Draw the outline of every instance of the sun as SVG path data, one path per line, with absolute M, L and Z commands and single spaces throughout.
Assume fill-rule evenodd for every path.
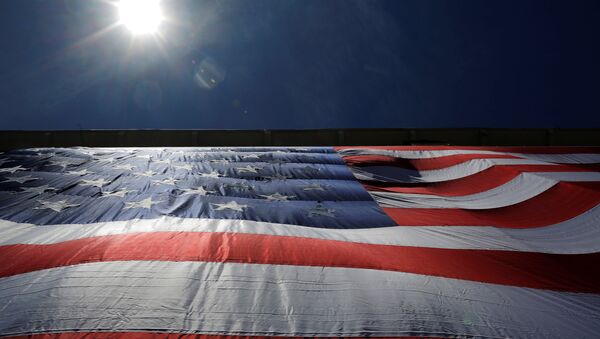
M 157 32 L 159 25 L 164 19 L 161 7 L 160 0 L 121 0 L 117 3 L 120 19 L 120 23 L 124 25 L 135 35 L 148 34 Z

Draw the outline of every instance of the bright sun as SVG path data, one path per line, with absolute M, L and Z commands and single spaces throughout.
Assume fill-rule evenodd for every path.
M 120 23 L 124 25 L 135 35 L 142 34 L 154 33 L 157 31 L 159 24 L 164 20 L 160 4 L 160 0 L 120 0 L 117 4 L 119 11 L 120 19 Z

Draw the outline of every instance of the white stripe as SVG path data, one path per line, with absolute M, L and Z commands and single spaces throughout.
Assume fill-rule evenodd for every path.
M 593 164 L 600 163 L 600 149 L 598 149 L 599 154 L 533 154 L 526 154 L 508 153 L 513 155 L 541 161 L 548 162 L 564 164 Z
M 592 209 L 572 219 L 553 225 L 539 228 L 521 229 L 498 228 L 486 226 L 479 227 L 463 226 L 407 226 L 364 229 L 323 229 L 291 225 L 242 220 L 218 219 L 185 219 L 165 216 L 157 219 L 118 221 L 88 224 L 74 224 L 39 226 L 0 220 L 0 245 L 27 244 L 51 244 L 78 239 L 102 236 L 154 232 L 222 232 L 300 237 L 361 243 L 419 247 L 522 251 L 561 254 L 579 254 L 600 252 L 600 204 Z
M 575 182 L 579 181 L 588 182 L 600 181 L 600 172 L 553 172 L 543 173 L 525 172 L 506 183 L 490 190 L 474 194 L 459 196 L 445 196 L 422 194 L 371 191 L 369 192 L 378 203 L 385 207 L 410 208 L 450 208 L 473 209 L 487 209 L 504 207 L 517 204 L 532 198 L 546 191 L 561 181 Z
M 535 160 L 523 159 L 514 159 L 500 158 L 498 159 L 475 159 L 445 168 L 433 170 L 418 171 L 391 166 L 380 166 L 350 167 L 355 176 L 358 180 L 372 180 L 386 182 L 411 183 L 426 182 L 439 182 L 460 179 L 483 171 L 497 165 L 553 165 L 548 163 Z
M 598 150 L 599 153 L 575 153 L 553 154 L 536 154 L 500 152 L 484 150 L 433 150 L 411 151 L 371 149 L 354 148 L 356 149 L 345 149 L 338 151 L 342 156 L 371 155 L 377 155 L 408 159 L 428 159 L 456 155 L 478 154 L 487 155 L 507 155 L 547 162 L 571 164 L 589 164 L 600 163 L 600 147 Z
M 373 191 L 369 192 L 376 201 L 384 207 L 407 208 L 445 208 L 468 209 L 487 209 L 504 207 L 520 203 L 536 196 L 544 192 L 557 184 L 557 181 L 538 176 L 523 173 L 506 183 L 493 189 L 479 193 L 461 196 L 453 196 L 449 197 L 443 196 L 399 193 L 393 192 L 381 192 Z
M 2 316 L 0 320 L 0 334 L 8 335 L 58 331 L 160 331 L 214 334 L 307 336 L 474 336 L 488 338 L 520 337 L 569 338 L 595 338 L 600 330 L 600 295 L 549 291 L 481 283 L 398 272 L 340 268 L 192 262 L 149 262 L 127 261 L 86 264 L 33 272 L 0 279 L 0 301 Z

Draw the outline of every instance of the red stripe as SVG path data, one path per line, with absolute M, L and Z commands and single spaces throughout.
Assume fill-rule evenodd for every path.
M 370 181 L 361 181 L 368 191 L 385 191 L 403 193 L 430 194 L 442 196 L 459 196 L 479 193 L 485 191 L 498 187 L 508 182 L 524 172 L 588 172 L 595 169 L 577 166 L 549 165 L 504 165 L 500 166 L 494 166 L 478 173 L 459 179 L 433 183 L 427 183 L 415 185 L 394 183 L 385 183 Z
M 192 261 L 333 267 L 372 269 L 405 272 L 490 283 L 517 286 L 565 291 L 599 293 L 600 289 L 600 253 L 575 255 L 563 255 L 507 251 L 442 249 L 356 243 L 318 239 L 251 234 L 213 233 L 159 232 L 107 236 L 74 240 L 50 245 L 33 245 L 21 244 L 0 247 L 0 258 L 6 258 L 0 267 L 0 276 L 7 276 L 56 267 L 106 261 Z
M 304 337 L 263 336 L 239 336 L 217 335 L 192 334 L 174 333 L 135 332 L 134 332 L 70 332 L 65 333 L 56 333 L 38 334 L 4 337 L 14 339 L 93 339 L 119 339 L 123 338 L 134 339 L 295 339 L 306 338 Z M 443 337 L 428 337 L 405 336 L 401 337 L 378 337 L 384 339 L 440 339 Z M 352 339 L 365 339 L 374 337 L 320 337 L 324 339 L 333 338 L 339 339 L 343 338 Z
M 535 154 L 569 154 L 592 153 L 600 153 L 600 147 L 549 147 L 545 146 L 529 147 L 519 147 L 521 146 L 511 147 L 485 146 L 338 146 L 333 149 L 339 151 L 347 149 L 369 149 L 386 150 L 409 151 L 423 151 L 446 150 L 450 150 L 454 151 L 461 150 L 473 150 L 488 151 L 512 153 Z
M 600 182 L 587 183 L 583 182 L 571 183 L 561 182 L 539 195 L 526 201 L 513 205 L 500 208 L 480 210 L 429 208 L 420 209 L 416 208 L 384 208 L 385 212 L 396 222 L 402 226 L 491 226 L 507 228 L 530 228 L 547 226 L 568 220 L 581 214 L 600 204 Z

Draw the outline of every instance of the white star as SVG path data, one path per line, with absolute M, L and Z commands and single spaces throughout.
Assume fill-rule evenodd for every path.
M 152 205 L 160 203 L 162 201 L 153 201 L 151 197 L 148 198 L 140 201 L 134 202 L 125 202 L 126 207 L 125 205 L 124 209 L 143 208 L 147 209 L 151 209 Z
M 132 169 L 136 167 L 135 166 L 128 164 L 124 164 L 120 165 L 116 165 L 112 167 L 115 169 L 124 170 L 130 170 L 128 171 L 134 170 Z
M 162 180 L 153 180 L 152 182 L 156 184 L 172 185 L 176 185 L 180 180 L 173 178 L 166 178 Z
M 320 171 L 320 169 L 308 166 L 306 166 L 302 168 L 303 172 L 310 175 L 317 175 Z
M 317 184 L 312 184 L 307 186 L 306 186 L 302 189 L 305 191 L 316 190 L 325 191 L 325 190 L 321 185 Z
M 102 194 L 101 198 L 108 197 L 118 197 L 122 198 L 128 193 L 135 192 L 132 190 L 128 190 L 125 188 L 122 189 L 117 191 L 108 191 L 102 192 Z
M 31 181 L 37 180 L 40 178 L 35 178 L 29 175 L 28 176 L 14 177 L 7 177 L 5 178 L 9 180 L 2 181 L 2 183 L 15 182 L 22 184 L 26 182 Z
M 93 174 L 93 172 L 91 172 L 86 169 L 79 171 L 68 171 L 67 174 L 77 175 L 81 176 L 89 174 Z
M 109 157 L 107 158 L 96 158 L 94 159 L 98 162 L 107 162 L 111 163 L 116 161 L 117 159 L 113 157 Z
M 179 169 L 187 170 L 189 171 L 193 169 L 191 165 L 187 164 L 182 164 L 184 165 L 173 165 L 174 168 Z
M 80 181 L 80 185 L 85 186 L 93 186 L 101 188 L 104 185 L 111 182 L 112 181 L 107 181 L 103 178 L 96 180 L 85 180 L 85 179 Z
M 212 160 L 208 161 L 211 163 L 220 164 L 228 164 L 232 162 L 226 159 L 218 159 L 216 160 Z
M 77 150 L 81 153 L 91 156 L 97 153 L 96 151 L 92 150 L 82 149 Z
M 245 190 L 253 188 L 252 186 L 242 183 L 235 183 L 231 184 L 224 184 L 225 187 L 230 188 L 234 188 L 238 189 Z
M 22 187 L 22 191 L 20 192 L 29 193 L 34 193 L 38 195 L 44 193 L 45 191 L 52 190 L 56 190 L 55 188 L 51 187 L 48 185 L 42 185 L 44 186 L 32 187 Z
M 69 166 L 74 164 L 64 161 L 49 161 L 49 166 L 58 166 L 63 168 L 63 170 L 67 168 Z
M 11 174 L 16 172 L 17 171 L 24 171 L 27 169 L 25 168 L 24 168 L 20 165 L 15 167 L 9 168 L 0 168 L 0 173 L 11 173 Z
M 185 193 L 181 194 L 182 195 L 199 195 L 204 196 L 208 194 L 209 193 L 215 193 L 215 191 L 208 191 L 202 186 L 200 186 L 196 188 L 193 188 L 179 189 Z
M 132 173 L 136 176 L 152 177 L 153 176 L 158 173 L 149 170 L 144 172 L 140 172 Z
M 265 198 L 269 200 L 270 201 L 288 201 L 289 198 L 295 198 L 295 196 L 286 196 L 281 194 L 277 192 L 277 193 L 269 195 L 258 195 Z
M 0 166 L 4 165 L 6 163 L 10 162 L 14 162 L 14 160 L 8 159 L 0 159 Z
M 53 157 L 57 154 L 52 152 L 50 153 L 43 153 L 39 152 L 35 154 L 38 155 L 36 156 L 43 157 L 45 159 Z
M 67 208 L 81 206 L 78 204 L 71 204 L 66 201 L 67 200 L 55 201 L 48 201 L 38 200 L 38 202 L 43 206 L 36 207 L 33 209 L 50 209 L 56 212 L 61 212 L 62 210 Z
M 227 153 L 229 154 L 234 153 L 236 152 L 231 149 L 222 149 L 224 148 L 217 150 L 220 151 L 222 153 Z
M 254 167 L 249 165 L 245 167 L 241 167 L 235 168 L 239 173 L 247 172 L 248 173 L 258 173 L 258 169 L 259 170 L 262 168 Z
M 229 209 L 242 212 L 244 208 L 246 208 L 249 206 L 245 205 L 241 205 L 236 202 L 236 201 L 232 201 L 225 204 L 220 204 L 214 203 L 211 205 L 218 206 L 215 210 L 220 211 L 224 210 Z
M 200 176 L 203 177 L 217 178 L 221 177 L 221 173 L 220 175 L 217 171 L 213 171 L 209 173 L 201 173 Z
M 292 178 L 290 177 L 285 175 L 279 174 L 277 174 L 273 176 L 269 176 L 265 177 L 266 179 L 273 180 L 284 180 Z
M 152 163 L 157 164 L 171 164 L 171 160 L 167 159 L 163 160 L 156 160 L 152 161 Z
M 306 166 L 302 167 L 302 169 L 307 171 L 314 172 L 319 172 L 320 170 L 321 169 L 309 166 Z
M 318 203 L 315 208 L 311 209 L 308 210 L 308 215 L 309 217 L 318 216 L 322 216 L 335 217 L 335 213 L 334 215 L 335 210 L 333 209 L 325 208 L 322 204 Z

